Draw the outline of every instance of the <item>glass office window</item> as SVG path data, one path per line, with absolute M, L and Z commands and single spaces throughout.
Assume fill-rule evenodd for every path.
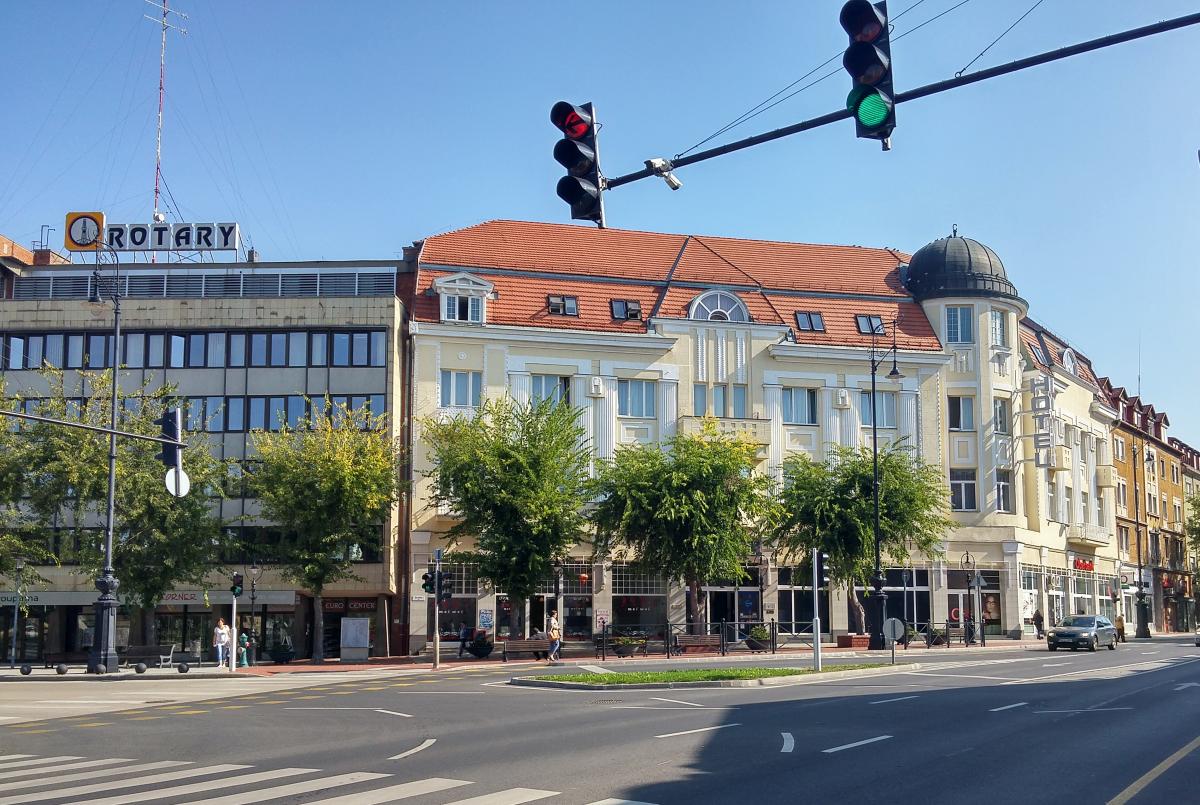
M 314 427 L 318 426 L 323 419 L 327 417 L 327 399 L 324 395 L 310 398 L 310 409 L 311 421 Z
M 225 407 L 225 423 L 227 431 L 232 432 L 241 432 L 245 430 L 245 398 L 241 397 L 227 397 Z
M 24 338 L 20 336 L 9 336 L 7 340 L 7 368 L 11 370 L 19 370 L 24 368 Z
M 82 368 L 83 364 L 84 346 L 84 336 L 80 334 L 67 335 L 66 364 L 66 368 Z
M 269 405 L 269 426 L 272 431 L 279 431 L 286 420 L 286 397 L 271 397 Z
M 104 335 L 92 334 L 87 337 L 86 366 L 92 369 L 104 368 L 106 365 L 106 354 L 105 345 L 106 339 Z
M 43 361 L 43 355 L 44 337 L 40 335 L 29 336 L 26 341 L 26 367 L 30 369 L 37 369 L 41 368 Z
M 263 333 L 254 333 L 250 335 L 250 365 L 256 367 L 267 366 L 267 334 Z
M 303 397 L 298 395 L 292 395 L 287 398 L 287 423 L 289 428 L 294 429 L 299 427 L 304 418 L 305 412 L 305 401 Z
M 229 341 L 228 366 L 233 367 L 244 367 L 246 364 L 246 334 L 242 333 L 233 333 L 229 335 Z
M 266 427 L 266 408 L 267 402 L 265 398 L 257 397 L 249 398 L 249 430 L 264 430 Z
M 370 412 L 373 416 L 377 416 L 386 412 L 386 397 L 382 394 L 372 394 L 369 398 Z
M 171 335 L 169 338 L 169 349 L 168 358 L 170 368 L 182 368 L 184 365 L 184 357 L 186 340 L 183 335 Z
M 206 399 L 207 431 L 212 432 L 223 432 L 225 429 L 225 417 L 224 398 L 220 396 L 211 396 Z
M 151 334 L 147 336 L 147 353 L 146 366 L 149 368 L 161 368 L 164 364 L 164 358 L 165 336 L 162 334 Z
M 222 332 L 207 333 L 207 356 L 206 365 L 209 367 L 220 368 L 225 366 L 225 353 L 226 335 Z
M 270 366 L 275 367 L 285 366 L 287 357 L 287 333 L 270 333 Z
M 64 350 L 64 336 L 61 334 L 51 334 L 46 336 L 45 343 L 45 353 L 44 357 L 46 363 L 57 368 L 63 368 Z
M 287 337 L 288 342 L 287 365 L 293 367 L 304 367 L 307 363 L 307 334 L 303 332 L 290 332 Z
M 386 365 L 387 351 L 386 336 L 386 332 L 380 331 L 370 333 L 370 365 L 382 367 Z
M 328 333 L 312 333 L 311 340 L 310 365 L 315 366 L 325 366 L 327 362 L 327 352 L 326 354 Z
M 334 333 L 332 337 L 333 342 L 332 361 L 332 366 L 346 366 L 350 365 L 350 333 Z
M 196 432 L 204 430 L 205 423 L 204 408 L 204 398 L 200 397 L 189 397 L 187 401 L 185 412 L 185 430 L 189 432 Z
M 354 366 L 365 366 L 369 365 L 369 334 L 364 332 L 353 333 L 353 341 L 352 362 Z
M 190 368 L 200 368 L 205 366 L 206 356 L 206 351 L 205 334 L 201 333 L 192 333 L 187 336 L 188 344 L 187 366 Z
M 123 361 L 124 365 L 130 368 L 143 368 L 145 360 L 145 335 L 141 333 L 132 333 L 124 336 L 125 340 Z

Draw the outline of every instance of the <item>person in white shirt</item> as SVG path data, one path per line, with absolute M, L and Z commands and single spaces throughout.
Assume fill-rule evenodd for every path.
M 219 618 L 213 633 L 212 643 L 216 656 L 218 668 L 223 666 L 227 660 L 227 653 L 231 640 L 231 632 L 229 627 L 225 623 L 223 618 Z

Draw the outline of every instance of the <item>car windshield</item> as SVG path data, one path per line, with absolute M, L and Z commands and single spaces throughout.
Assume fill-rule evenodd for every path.
M 1073 616 L 1071 617 L 1066 617 L 1061 621 L 1060 626 L 1065 627 L 1093 627 L 1095 624 L 1095 618 L 1090 616 Z

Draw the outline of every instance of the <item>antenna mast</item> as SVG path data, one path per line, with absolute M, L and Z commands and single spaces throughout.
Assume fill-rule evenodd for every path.
M 187 35 L 187 30 L 169 22 L 168 14 L 175 14 L 184 20 L 189 19 L 185 13 L 170 10 L 168 6 L 169 0 L 162 0 L 161 5 L 153 0 L 144 1 L 162 11 L 161 20 L 143 14 L 144 18 L 161 25 L 160 72 L 159 77 L 156 146 L 156 162 L 153 204 L 153 221 L 157 223 L 165 219 L 160 210 L 161 160 L 161 152 L 165 87 L 165 55 L 168 29 L 178 30 L 182 35 Z M 151 253 L 151 261 L 156 263 L 156 253 Z

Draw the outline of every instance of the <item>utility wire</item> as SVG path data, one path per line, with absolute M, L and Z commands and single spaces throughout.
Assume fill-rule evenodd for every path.
M 819 83 L 839 73 L 840 69 L 832 71 L 785 95 L 789 90 L 841 56 L 840 51 L 832 56 L 754 107 L 702 140 L 675 155 L 672 159 L 678 159 L 723 134 Z M 894 42 L 966 4 L 969 0 L 961 0 L 957 4 L 951 7 L 898 36 L 894 37 Z M 903 11 L 891 18 L 889 22 L 893 23 L 926 1 L 918 0 Z
M 955 73 L 955 78 L 961 77 L 972 65 L 1005 36 L 1040 5 L 1045 0 L 1037 0 L 1037 2 L 1022 15 L 994 40 L 978 54 L 959 71 Z

